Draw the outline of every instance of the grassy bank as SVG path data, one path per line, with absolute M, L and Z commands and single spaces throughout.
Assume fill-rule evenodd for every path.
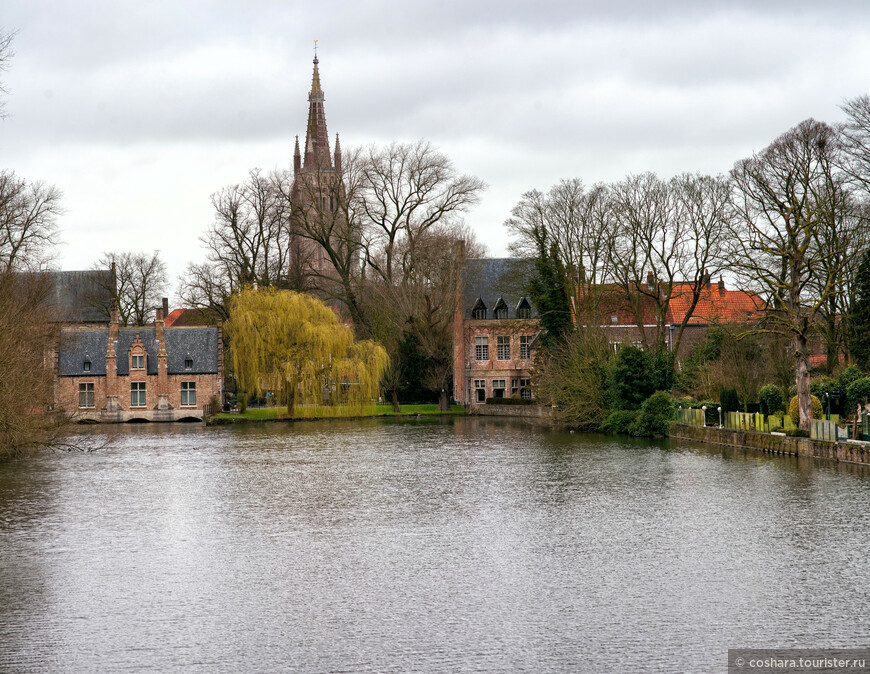
M 208 423 L 212 425 L 220 425 L 249 422 L 270 421 L 286 421 L 312 419 L 341 418 L 390 417 L 426 415 L 461 415 L 466 413 L 465 407 L 451 406 L 449 411 L 441 412 L 436 404 L 400 405 L 400 410 L 397 414 L 389 403 L 359 407 L 343 406 L 307 406 L 297 408 L 292 416 L 288 415 L 286 407 L 251 408 L 242 413 L 220 413 L 210 418 Z

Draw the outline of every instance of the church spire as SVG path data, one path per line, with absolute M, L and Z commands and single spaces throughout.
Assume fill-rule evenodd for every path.
M 317 170 L 332 169 L 324 107 L 324 96 L 320 81 L 319 68 L 319 60 L 316 54 L 316 45 L 311 90 L 309 94 L 309 113 L 304 155 L 304 169 L 309 170 Z
M 294 173 L 300 172 L 301 168 L 301 157 L 299 141 L 299 136 L 297 135 L 295 139 L 294 160 Z

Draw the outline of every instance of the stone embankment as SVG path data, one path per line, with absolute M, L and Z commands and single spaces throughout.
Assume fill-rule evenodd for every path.
M 870 443 L 854 441 L 840 442 L 830 442 L 806 438 L 794 437 L 751 431 L 712 427 L 707 427 L 671 424 L 670 438 L 689 440 L 699 442 L 745 448 L 776 454 L 810 457 L 859 464 L 870 465 Z
M 473 410 L 473 413 L 483 416 L 496 416 L 550 421 L 552 417 L 552 408 L 548 406 L 538 405 L 515 405 L 493 404 L 483 404 Z

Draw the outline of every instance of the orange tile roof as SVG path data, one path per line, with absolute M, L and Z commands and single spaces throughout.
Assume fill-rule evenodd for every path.
M 756 293 L 740 290 L 727 290 L 721 281 L 702 290 L 697 304 L 687 324 L 692 325 L 714 323 L 746 323 L 760 318 L 765 303 Z M 692 298 L 691 284 L 674 284 L 669 307 L 669 322 L 673 324 L 681 324 L 691 306 Z
M 171 327 L 176 320 L 184 313 L 185 309 L 181 308 L 178 308 L 169 313 L 165 318 L 164 321 L 166 327 Z

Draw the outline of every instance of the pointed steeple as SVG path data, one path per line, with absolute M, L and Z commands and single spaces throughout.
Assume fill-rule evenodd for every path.
M 337 172 L 341 173 L 341 153 L 339 135 L 340 134 L 336 133 L 335 149 L 334 154 L 334 167 Z
M 324 107 L 324 95 L 321 87 L 319 71 L 319 60 L 315 54 L 311 90 L 309 94 L 309 114 L 305 145 L 304 166 L 305 170 L 320 170 L 332 168 Z
M 297 135 L 295 139 L 294 162 L 294 173 L 300 172 L 301 168 L 301 156 L 299 142 L 299 136 Z

